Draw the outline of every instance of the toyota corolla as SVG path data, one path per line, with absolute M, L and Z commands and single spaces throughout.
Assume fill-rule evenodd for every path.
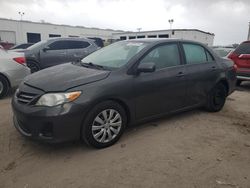
M 21 134 L 27 137 L 48 142 L 62 142 L 77 139 L 81 139 L 88 144 L 97 148 L 107 147 L 117 142 L 123 133 L 126 126 L 146 121 L 166 115 L 199 107 L 204 107 L 209 111 L 216 112 L 222 109 L 228 95 L 234 91 L 236 79 L 236 68 L 231 60 L 221 58 L 203 44 L 191 41 L 172 39 L 139 39 L 118 42 L 101 49 L 84 58 L 81 62 L 64 64 L 43 70 L 29 76 L 21 83 L 13 98 L 12 103 L 14 115 L 14 125 Z

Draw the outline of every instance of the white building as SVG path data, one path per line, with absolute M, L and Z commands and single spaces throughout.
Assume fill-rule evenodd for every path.
M 109 29 L 89 28 L 81 26 L 77 26 L 61 25 L 42 22 L 37 22 L 12 20 L 8 19 L 0 18 L 0 41 L 16 44 L 22 43 L 26 43 L 28 42 L 33 43 L 53 37 L 98 37 L 104 39 L 102 40 L 107 40 L 112 38 L 112 34 L 118 32 L 123 32 L 120 30 L 118 31 Z
M 113 33 L 113 39 L 118 39 L 123 40 L 139 38 L 170 38 L 185 39 L 197 41 L 209 45 L 207 46 L 211 46 L 213 45 L 214 37 L 215 35 L 212 33 L 206 32 L 196 29 L 173 29 L 169 30 L 161 30 L 151 31 L 133 32 L 129 32 Z
M 213 45 L 214 34 L 195 29 L 183 29 L 161 30 L 153 31 L 131 32 L 126 32 L 119 30 L 105 29 L 93 28 L 89 28 L 81 26 L 74 26 L 53 24 L 44 22 L 37 22 L 13 20 L 9 19 L 0 18 L 0 42 L 5 42 L 14 44 L 27 43 L 33 43 L 50 38 L 55 37 L 97 37 L 102 39 L 106 41 L 121 40 L 131 39 L 138 38 L 177 38 L 193 40 L 201 42 L 209 45 L 209 46 Z

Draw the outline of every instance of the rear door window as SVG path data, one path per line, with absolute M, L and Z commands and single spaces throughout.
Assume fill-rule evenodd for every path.
M 91 45 L 87 42 L 83 41 L 68 41 L 68 46 L 69 48 L 67 49 L 80 49 L 85 48 Z
M 185 43 L 184 42 L 183 47 L 186 59 L 186 63 L 189 64 L 196 64 L 207 63 L 213 61 L 214 61 L 214 59 L 210 53 L 203 47 L 197 44 L 193 44 Z
M 61 50 L 68 49 L 68 45 L 67 41 L 56 41 L 54 42 L 49 45 L 51 51 L 52 50 Z

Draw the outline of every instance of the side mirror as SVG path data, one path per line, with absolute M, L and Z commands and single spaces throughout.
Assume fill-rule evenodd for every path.
M 144 72 L 145 73 L 154 72 L 156 68 L 155 65 L 155 63 L 141 63 L 137 68 L 137 72 L 138 74 Z
M 43 48 L 44 53 L 45 52 L 51 49 L 49 48 L 51 47 L 47 46 Z
M 238 57 L 241 59 L 250 59 L 250 54 L 242 54 Z

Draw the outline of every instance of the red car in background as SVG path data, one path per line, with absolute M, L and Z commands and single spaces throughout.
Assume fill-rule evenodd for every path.
M 240 85 L 242 81 L 250 81 L 250 41 L 246 41 L 242 43 L 234 50 L 234 51 L 229 54 L 228 58 L 232 59 L 237 66 L 237 85 Z

